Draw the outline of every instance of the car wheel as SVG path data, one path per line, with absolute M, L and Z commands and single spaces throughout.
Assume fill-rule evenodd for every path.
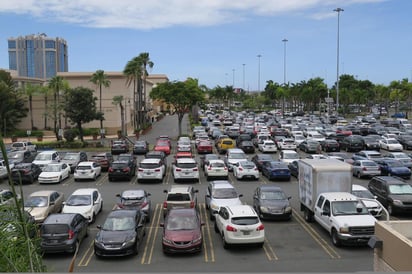
M 214 229 L 216 233 L 220 233 L 219 232 L 216 222 L 214 224 Z
M 89 229 L 87 226 L 86 231 L 84 238 L 85 236 L 85 238 L 89 236 Z
M 313 216 L 311 212 L 310 213 L 309 209 L 306 208 L 304 211 L 304 218 L 306 222 L 312 222 L 313 220 Z
M 228 249 L 229 248 L 229 244 L 226 242 L 225 238 L 224 233 L 221 234 L 223 246 L 224 249 Z
M 209 211 L 209 217 L 212 222 L 215 218 L 213 214 L 211 208 Z
M 338 234 L 335 228 L 334 230 L 333 228 L 331 237 L 332 239 L 332 243 L 336 246 L 338 247 L 341 246 L 341 241 L 338 237 Z
M 392 214 L 393 216 L 394 210 L 393 212 L 393 207 L 390 203 L 387 207 L 388 214 L 391 216 Z
M 96 218 L 96 214 L 94 213 L 93 213 L 90 223 L 94 224 L 92 223 L 94 223 Z
M 133 255 L 138 255 L 139 250 L 139 246 L 137 238 L 136 241 L 133 252 L 135 254 Z
M 361 179 L 362 176 L 361 176 L 360 172 L 357 172 L 357 178 Z
M 101 206 L 98 212 L 98 213 L 102 212 L 103 208 L 103 200 L 101 203 Z
M 260 242 L 262 243 L 258 243 L 257 246 L 259 248 L 263 248 L 264 244 L 264 242 Z
M 114 180 L 110 177 L 108 177 L 109 182 L 112 182 Z
M 93 179 L 95 182 L 97 178 L 97 174 L 95 174 L 93 178 Z

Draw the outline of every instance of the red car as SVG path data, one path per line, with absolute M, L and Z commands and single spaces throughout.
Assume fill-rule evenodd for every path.
M 171 152 L 171 147 L 169 142 L 165 140 L 158 139 L 154 147 L 154 150 L 157 151 L 162 151 L 167 155 L 169 155 Z
M 203 239 L 202 234 L 202 226 L 205 224 L 201 222 L 199 211 L 195 208 L 176 208 L 169 210 L 164 222 L 159 225 L 164 228 L 163 229 L 162 245 L 164 253 L 194 253 L 201 252 Z
M 198 145 L 197 146 L 197 151 L 200 155 L 202 153 L 206 154 L 213 153 L 213 149 L 212 144 L 209 140 L 204 140 L 206 141 L 200 141 Z

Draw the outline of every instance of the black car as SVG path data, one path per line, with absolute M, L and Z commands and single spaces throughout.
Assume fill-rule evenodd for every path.
M 255 147 L 252 142 L 253 141 L 241 141 L 239 145 L 238 144 L 238 148 L 242 149 L 244 152 L 245 153 L 254 153 L 255 151 Z
M 11 175 L 13 182 L 17 184 L 21 181 L 23 183 L 29 183 L 31 184 L 37 180 L 39 176 L 42 171 L 40 167 L 38 165 L 31 163 L 21 163 L 16 165 L 15 165 L 13 169 L 11 171 Z
M 123 140 L 113 140 L 111 144 L 111 151 L 112 155 L 114 155 L 124 153 L 128 153 L 129 151 L 129 147 L 127 141 Z
M 116 179 L 126 179 L 130 181 L 135 174 L 135 168 L 131 168 L 128 163 L 129 162 L 123 161 L 119 161 L 117 160 L 113 162 L 112 163 L 108 170 L 108 181 L 112 181 Z
M 126 190 L 121 193 L 115 196 L 119 198 L 119 202 L 116 205 L 115 209 L 138 210 L 143 211 L 146 215 L 146 222 L 150 222 L 151 216 L 151 202 L 150 198 L 151 194 L 142 189 L 135 189 L 131 190 Z
M 261 185 L 255 189 L 253 197 L 253 206 L 255 210 L 258 214 L 261 219 L 281 219 L 290 220 L 292 215 L 292 208 L 290 204 L 290 199 L 280 187 L 272 185 Z
M 256 166 L 259 170 L 260 172 L 262 169 L 262 165 L 266 162 L 274 161 L 275 159 L 269 154 L 255 154 L 251 159 L 251 161 L 255 163 Z
M 96 227 L 99 229 L 94 242 L 94 254 L 99 257 L 108 256 L 125 256 L 134 254 L 138 254 L 139 249 L 145 234 L 145 215 L 142 211 L 136 210 L 115 210 L 110 212 L 103 224 Z
M 133 147 L 133 154 L 147 154 L 145 153 L 149 152 L 149 143 L 147 141 L 143 140 L 140 140 L 136 141 Z
M 322 151 L 329 152 L 339 152 L 340 150 L 340 145 L 336 140 L 332 139 L 325 139 L 324 141 L 320 142 L 322 150 Z
M 240 145 L 242 141 L 252 141 L 252 138 L 250 134 L 245 133 L 241 133 L 237 138 L 236 140 L 236 144 L 239 148 L 239 144 Z
M 65 153 L 61 161 L 69 165 L 71 169 L 71 173 L 74 173 L 74 171 L 77 166 L 80 162 L 83 162 L 88 161 L 87 153 L 82 151 L 83 152 L 69 152 Z
M 40 228 L 40 236 L 41 240 L 40 245 L 42 252 L 47 253 L 53 253 L 62 252 L 75 253 L 83 239 L 88 236 L 88 219 L 77 213 L 60 213 L 56 214 L 52 214 L 47 217 Z
M 403 149 L 407 150 L 411 150 L 412 148 L 412 135 L 399 135 L 397 139 L 398 140 L 401 145 L 402 143 Z
M 137 163 L 136 158 L 133 154 L 127 153 L 123 154 L 121 154 L 117 157 L 117 161 L 124 161 L 128 163 L 128 165 L 134 173 L 133 175 L 135 175 L 135 170 L 137 166 Z
M 341 149 L 347 151 L 345 152 L 353 151 L 351 152 L 356 152 L 361 150 L 364 148 L 364 144 L 363 137 L 359 135 L 351 135 L 346 137 L 341 141 L 340 145 Z
M 373 150 L 380 151 L 380 147 L 379 140 L 381 137 L 378 135 L 369 135 L 367 136 L 363 136 L 364 148 L 362 149 L 367 150 Z
M 412 213 L 412 186 L 402 180 L 395 177 L 387 176 L 374 176 L 370 181 L 368 185 L 369 190 L 376 198 L 380 202 L 387 208 L 389 214 L 392 215 L 399 212 Z
M 295 161 L 293 161 L 288 164 L 288 168 L 289 168 L 291 176 L 295 176 L 294 177 L 298 178 L 299 170 L 299 163 L 296 159 Z

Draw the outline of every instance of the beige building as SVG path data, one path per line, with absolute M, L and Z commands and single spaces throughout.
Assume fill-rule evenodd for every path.
M 107 134 L 113 134 L 121 129 L 121 113 L 119 105 L 113 105 L 113 96 L 123 96 L 124 100 L 123 105 L 125 109 L 125 122 L 128 133 L 134 129 L 133 120 L 133 116 L 135 111 L 133 101 L 133 84 L 127 86 L 126 76 L 121 72 L 108 72 L 104 71 L 110 83 L 109 87 L 102 87 L 102 110 L 105 118 L 103 125 Z M 39 129 L 50 128 L 54 128 L 54 121 L 50 112 L 50 108 L 47 112 L 46 105 L 46 96 L 43 94 L 35 94 L 32 100 L 34 126 Z M 154 74 L 148 76 L 146 80 L 146 102 L 147 118 L 151 121 L 156 118 L 159 112 L 166 111 L 165 106 L 158 102 L 154 102 L 150 99 L 149 95 L 152 89 L 156 84 L 168 81 L 167 75 L 162 74 Z M 100 102 L 99 93 L 99 87 L 91 82 L 90 80 L 94 72 L 59 72 L 58 75 L 64 78 L 69 84 L 70 88 L 83 87 L 89 88 L 95 91 L 95 96 L 99 99 L 96 103 L 98 111 Z M 9 71 L 14 79 L 15 79 L 20 87 L 26 83 L 44 85 L 48 83 L 41 79 L 19 77 L 15 71 Z M 24 129 L 30 129 L 30 118 L 28 115 L 17 128 Z M 100 128 L 100 121 L 97 120 L 83 125 L 86 128 Z M 48 107 L 51 107 L 54 101 L 53 93 L 47 96 Z M 73 126 L 63 116 L 61 120 L 62 127 Z

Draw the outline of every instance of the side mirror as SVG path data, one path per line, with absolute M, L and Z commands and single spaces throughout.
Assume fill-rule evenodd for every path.
M 239 194 L 238 196 L 239 198 L 244 196 L 242 195 L 244 194 Z

